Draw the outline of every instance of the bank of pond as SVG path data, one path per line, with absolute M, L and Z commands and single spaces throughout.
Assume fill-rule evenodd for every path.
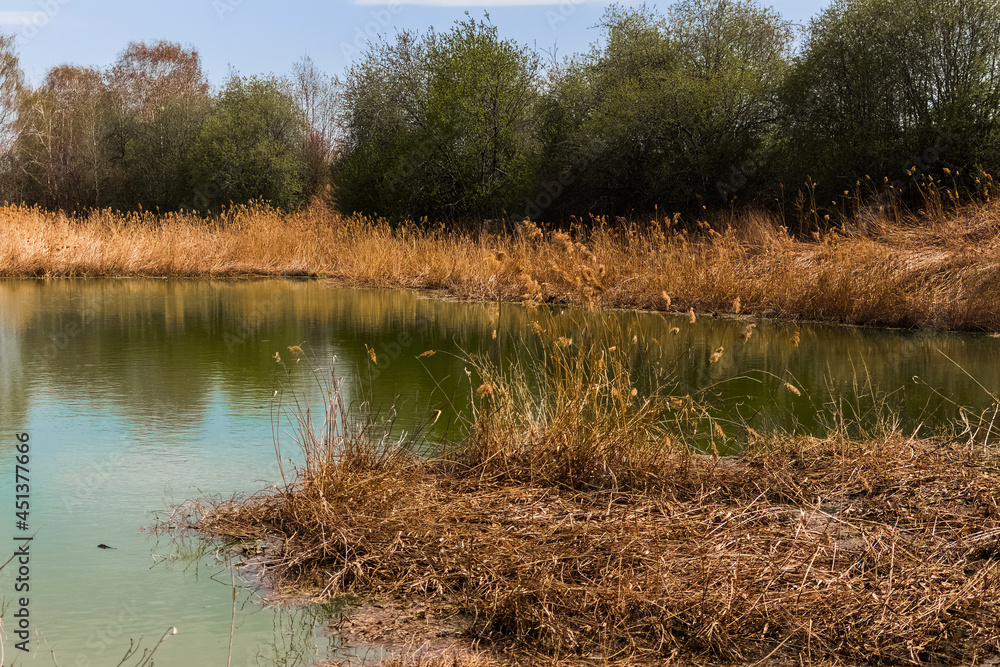
M 341 513 L 359 539 L 405 525 L 425 531 L 397 541 L 394 554 L 437 567 L 490 552 L 497 560 L 453 568 L 446 580 L 417 579 L 423 594 L 460 591 L 470 600 L 491 599 L 493 606 L 460 609 L 478 619 L 467 632 L 510 649 L 511 660 L 527 647 L 552 655 L 657 656 L 690 645 L 690 657 L 718 661 L 790 656 L 802 648 L 857 659 L 874 629 L 896 618 L 898 634 L 880 631 L 882 660 L 906 660 L 904 617 L 920 618 L 912 659 L 986 656 L 996 649 L 996 630 L 969 604 L 944 602 L 996 581 L 993 420 L 1000 383 L 1000 341 L 988 335 L 849 327 L 802 322 L 441 300 L 417 292 L 337 289 L 319 280 L 191 281 L 81 279 L 0 281 L 0 407 L 5 425 L 32 434 L 37 577 L 32 603 L 33 624 L 60 661 L 121 659 L 131 637 L 154 643 L 169 626 L 179 629 L 157 648 L 156 660 L 242 663 L 311 664 L 313 659 L 381 658 L 384 641 L 360 642 L 326 628 L 359 599 L 333 598 L 306 606 L 264 606 L 258 578 L 279 533 L 245 535 L 236 550 L 193 534 L 149 530 L 185 515 L 178 507 L 216 507 L 234 495 L 303 484 L 310 460 L 296 441 L 307 408 L 321 443 L 325 388 L 335 383 L 351 418 L 331 430 L 335 442 L 364 414 L 373 433 L 414 443 L 385 470 L 396 481 L 382 499 L 355 494 L 357 514 Z M 786 562 L 770 573 L 774 587 L 808 579 L 797 591 L 813 616 L 847 583 L 873 594 L 836 640 L 793 625 L 772 599 L 754 596 L 744 573 L 763 564 Z M 557 441 L 509 438 L 575 414 L 585 429 L 613 416 L 617 441 L 568 457 Z M 565 607 L 586 610 L 577 621 L 546 624 L 544 609 L 518 588 L 503 589 L 511 579 L 568 586 Z M 630 553 L 626 527 L 650 543 L 628 563 L 623 592 L 596 577 L 613 553 Z M 374 574 L 350 561 L 341 592 L 359 596 L 374 581 L 389 595 L 392 570 Z M 517 556 L 569 558 L 582 554 L 572 577 L 513 567 Z M 441 523 L 456 515 L 521 532 L 518 543 L 464 523 L 449 533 Z M 713 592 L 700 607 L 680 593 L 667 611 L 673 578 Z M 656 457 L 644 461 L 627 436 L 640 427 L 657 438 Z M 445 455 L 472 436 L 507 438 L 481 441 L 478 458 Z M 909 555 L 940 549 L 925 579 Z M 907 584 L 924 581 L 941 596 L 910 599 Z M 636 612 L 611 632 L 595 619 Z M 709 534 L 725 541 L 714 560 L 705 559 Z M 428 555 L 430 535 L 441 541 L 440 563 Z M 632 478 L 613 461 L 628 453 Z M 745 591 L 726 605 L 721 589 Z M 565 383 L 600 372 L 602 382 Z M 750 647 L 734 628 L 756 633 Z M 745 553 L 750 560 L 725 560 L 726 553 Z M 660 557 L 684 571 L 661 570 Z

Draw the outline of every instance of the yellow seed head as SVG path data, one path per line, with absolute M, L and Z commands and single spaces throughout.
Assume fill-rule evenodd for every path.
M 800 342 L 800 331 L 796 330 L 793 335 L 790 339 L 794 347 L 798 347 Z
M 418 355 L 418 358 L 422 358 L 432 356 L 437 352 L 434 350 L 428 350 Z
M 724 352 L 724 348 L 720 345 L 713 353 L 710 358 L 710 363 L 714 364 L 720 360 Z
M 672 327 L 669 332 L 673 335 L 678 335 L 680 331 L 681 330 L 677 327 Z
M 786 389 L 790 392 L 797 396 L 801 396 L 801 391 L 797 387 L 787 382 L 782 383 Z
M 756 324 L 748 324 L 743 330 L 741 334 L 741 339 L 743 343 L 747 343 L 751 337 Z
M 369 358 L 372 363 L 377 363 L 377 359 L 375 349 L 371 348 L 366 345 L 367 354 Z
M 688 318 L 690 323 L 693 324 L 695 323 L 697 318 L 693 309 L 693 307 L 690 307 L 688 313 L 687 312 Z
M 661 296 L 664 302 L 664 308 L 669 309 L 671 305 L 671 299 L 669 295 L 668 295 L 666 291 L 662 291 Z

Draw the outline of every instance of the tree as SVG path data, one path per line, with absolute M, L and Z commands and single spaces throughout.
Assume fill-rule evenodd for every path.
M 560 157 L 557 165 L 568 188 L 559 205 L 576 213 L 663 209 L 689 211 L 705 201 L 723 203 L 735 194 L 754 193 L 751 181 L 762 182 L 774 143 L 779 109 L 777 95 L 790 54 L 793 33 L 778 15 L 746 0 L 687 0 L 673 6 L 665 18 L 647 9 L 608 8 L 603 20 L 604 44 L 582 57 L 567 63 L 556 72 L 549 96 L 547 121 L 550 151 Z
M 100 72 L 93 69 L 64 65 L 50 69 L 42 88 L 32 91 L 24 91 L 18 100 L 14 162 L 25 181 L 24 187 L 29 199 L 53 208 L 76 209 L 96 206 L 101 202 L 108 180 L 108 164 L 103 145 L 108 116 L 108 100 Z
M 118 175 L 116 192 L 109 202 L 117 206 L 174 209 L 191 196 L 186 179 L 191 148 L 211 105 L 207 82 L 196 50 L 182 48 L 179 44 L 161 41 L 153 44 L 131 42 L 107 74 L 108 87 L 113 94 L 117 111 L 107 145 Z
M 308 193 L 318 193 L 327 185 L 329 170 L 333 162 L 339 95 L 339 81 L 334 77 L 329 77 L 317 68 L 311 57 L 305 56 L 293 65 L 290 89 L 303 116 L 307 126 L 304 141 L 303 153 L 308 169 L 306 188 Z
M 16 98 L 23 85 L 23 77 L 19 65 L 19 61 L 14 46 L 15 36 L 0 34 L 0 154 L 5 153 L 10 147 L 13 140 L 12 129 L 16 108 Z
M 22 90 L 23 78 L 14 46 L 15 36 L 0 34 L 0 201 L 17 199 L 11 148 L 15 138 L 14 125 L 16 114 L 17 97 Z
M 426 139 L 439 145 L 435 158 L 427 164 L 422 181 L 434 196 L 431 202 L 438 214 L 451 218 L 470 216 L 480 218 L 498 216 L 537 182 L 535 161 L 539 153 L 536 142 L 536 111 L 540 62 L 533 52 L 512 42 L 499 39 L 495 25 L 470 19 L 459 23 L 448 33 L 430 35 L 427 52 L 429 69 L 425 124 L 427 128 Z
M 395 44 L 377 43 L 347 73 L 344 89 L 344 141 L 340 159 L 333 172 L 341 208 L 402 217 L 425 216 L 455 220 L 470 217 L 495 217 L 514 204 L 537 182 L 536 163 L 540 154 L 536 126 L 540 63 L 529 49 L 498 37 L 496 27 L 486 21 L 467 19 L 441 35 L 432 31 L 422 37 L 406 32 L 397 35 Z
M 194 194 L 190 202 L 191 208 L 216 210 L 230 203 L 243 203 L 256 199 L 265 199 L 275 206 L 287 209 L 299 206 L 306 194 L 307 167 L 303 153 L 305 122 L 293 98 L 286 92 L 281 82 L 272 78 L 242 77 L 234 74 L 216 98 L 211 111 L 205 119 L 192 148 L 190 189 Z
M 405 31 L 397 34 L 395 43 L 379 42 L 372 44 L 360 62 L 353 63 L 346 72 L 339 123 L 343 129 L 338 158 L 331 171 L 339 207 L 345 211 L 354 211 L 391 216 L 401 216 L 419 206 L 419 187 L 405 187 L 437 149 L 424 123 L 429 73 L 425 41 L 413 32 Z
M 786 91 L 789 142 L 795 154 L 803 157 L 789 164 L 794 174 L 811 173 L 826 192 L 837 192 L 867 175 L 878 180 L 905 181 L 910 174 L 947 168 L 970 171 L 976 167 L 995 168 L 1000 158 L 1000 131 L 997 114 L 1000 107 L 1000 2 L 991 0 L 839 0 L 811 22 L 802 56 L 797 61 Z

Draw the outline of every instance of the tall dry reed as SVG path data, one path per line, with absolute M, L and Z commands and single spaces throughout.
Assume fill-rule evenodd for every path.
M 514 662 L 531 664 L 588 659 L 611 664 L 661 663 L 678 664 L 988 664 L 1000 654 L 1000 507 L 996 495 L 1000 457 L 993 447 L 971 442 L 917 440 L 889 429 L 858 442 L 837 431 L 824 438 L 762 436 L 738 457 L 696 454 L 676 435 L 685 422 L 667 384 L 636 385 L 634 354 L 614 355 L 629 342 L 549 340 L 539 348 L 538 362 L 521 374 L 482 354 L 468 377 L 469 398 L 477 405 L 470 438 L 430 460 L 364 426 L 351 426 L 338 383 L 329 384 L 325 430 L 300 420 L 305 462 L 289 485 L 244 498 L 196 503 L 174 517 L 174 527 L 193 527 L 209 535 L 268 543 L 263 563 L 276 584 L 322 597 L 347 594 L 409 603 L 444 602 L 465 612 L 467 637 Z
M 15 206 L 0 207 L 0 276 L 215 276 L 317 274 L 346 285 L 440 290 L 461 298 L 500 301 L 540 301 L 581 305 L 799 318 L 860 324 L 1000 331 L 1000 202 L 987 202 L 958 208 L 948 214 L 933 208 L 904 217 L 898 210 L 866 211 L 811 237 L 792 236 L 773 215 L 753 211 L 681 228 L 677 218 L 638 222 L 594 219 L 566 231 L 549 230 L 526 221 L 510 233 L 468 235 L 429 225 L 392 225 L 384 220 L 342 216 L 318 205 L 289 215 L 263 206 L 238 207 L 210 220 L 173 215 L 93 213 L 81 218 Z

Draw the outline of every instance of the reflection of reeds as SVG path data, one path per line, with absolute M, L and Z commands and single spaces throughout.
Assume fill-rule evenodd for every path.
M 318 206 L 287 214 L 261 206 L 238 207 L 210 220 L 174 215 L 92 213 L 82 219 L 16 206 L 0 207 L 0 276 L 220 276 L 318 273 L 352 286 L 442 289 L 460 297 L 487 300 L 568 303 L 583 306 L 644 308 L 685 312 L 727 312 L 900 326 L 928 325 L 960 329 L 1000 329 L 1000 284 L 988 259 L 1000 249 L 1000 200 L 918 218 L 904 218 L 897 214 L 844 220 L 839 228 L 807 238 L 794 237 L 771 215 L 749 212 L 711 226 L 703 222 L 694 233 L 679 229 L 675 220 L 629 223 L 596 219 L 569 232 L 548 232 L 528 221 L 511 234 L 466 236 L 445 229 L 341 215 Z
M 737 458 L 695 454 L 675 436 L 683 421 L 662 418 L 691 405 L 690 397 L 670 396 L 667 385 L 636 387 L 629 344 L 610 346 L 596 336 L 564 347 L 542 340 L 532 382 L 518 368 L 498 368 L 482 357 L 471 362 L 475 420 L 471 435 L 436 459 L 422 459 L 367 427 L 350 425 L 336 382 L 327 398 L 327 420 L 340 426 L 316 432 L 306 419 L 299 422 L 306 463 L 291 486 L 248 498 L 203 504 L 195 508 L 197 527 L 208 533 L 238 539 L 272 540 L 267 566 L 280 582 L 326 597 L 346 594 L 386 596 L 407 602 L 438 600 L 464 612 L 471 621 L 466 636 L 505 650 L 514 659 L 551 661 L 595 654 L 617 664 L 667 660 L 681 663 L 746 664 L 779 656 L 790 664 L 858 664 L 971 662 L 1000 650 L 1000 604 L 995 594 L 999 572 L 1000 508 L 995 501 L 997 452 L 988 447 L 911 439 L 891 430 L 863 442 L 848 440 L 843 431 L 821 438 L 763 436 L 749 427 L 753 444 Z

